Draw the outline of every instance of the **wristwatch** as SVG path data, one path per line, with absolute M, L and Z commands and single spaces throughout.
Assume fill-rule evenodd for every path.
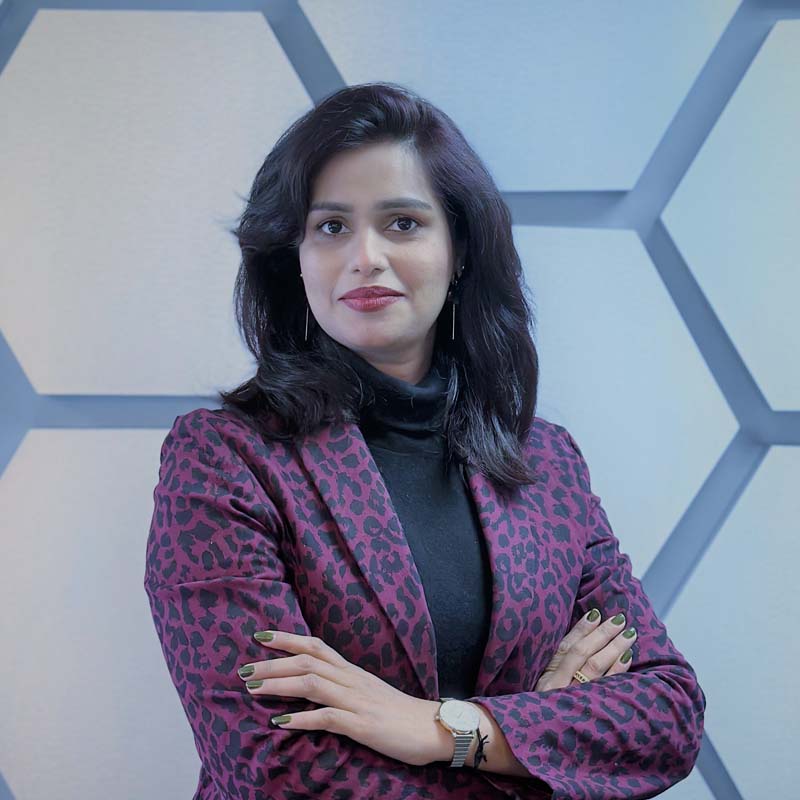
M 467 702 L 453 698 L 440 697 L 441 704 L 434 718 L 442 724 L 447 730 L 451 732 L 455 740 L 455 750 L 450 767 L 462 767 L 473 739 L 477 733 L 480 720 L 480 713 L 473 705 Z

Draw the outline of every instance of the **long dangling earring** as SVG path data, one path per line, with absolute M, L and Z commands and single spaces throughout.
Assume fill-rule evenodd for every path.
M 309 310 L 309 306 L 307 300 L 306 302 L 305 326 L 304 337 L 304 341 L 307 342 L 308 340 L 308 330 Z M 303 274 L 300 270 L 299 275 L 302 281 Z
M 452 307 L 451 341 L 454 341 L 455 325 L 455 308 L 458 301 L 455 295 L 455 290 L 465 266 L 463 263 L 455 279 L 451 284 L 448 293 L 448 299 L 450 300 Z

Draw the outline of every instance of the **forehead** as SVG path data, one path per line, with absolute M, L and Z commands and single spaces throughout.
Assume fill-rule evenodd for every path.
M 313 181 L 311 200 L 358 202 L 362 198 L 366 201 L 391 196 L 413 196 L 435 205 L 434 195 L 420 158 L 414 150 L 398 143 L 369 144 L 353 150 L 339 152 L 328 160 Z

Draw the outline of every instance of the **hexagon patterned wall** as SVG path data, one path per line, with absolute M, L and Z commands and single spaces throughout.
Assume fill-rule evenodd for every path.
M 674 800 L 789 797 L 794 789 L 793 743 L 800 739 L 798 698 L 789 670 L 800 654 L 786 597 L 799 547 L 800 371 L 797 367 L 800 228 L 800 10 L 793 0 L 534 2 L 312 0 L 125 2 L 0 0 L 0 374 L 5 413 L 0 430 L 4 554 L 0 726 L 0 798 L 189 797 L 197 781 L 198 754 L 159 648 L 140 581 L 161 443 L 176 414 L 213 403 L 213 393 L 248 376 L 253 366 L 234 326 L 231 298 L 239 253 L 225 227 L 233 223 L 256 170 L 281 132 L 313 103 L 341 85 L 385 79 L 405 84 L 447 110 L 484 158 L 512 210 L 516 242 L 536 305 L 541 372 L 539 415 L 567 426 L 581 444 L 615 531 L 676 644 L 696 668 L 708 700 L 704 744 L 693 774 L 665 793 Z

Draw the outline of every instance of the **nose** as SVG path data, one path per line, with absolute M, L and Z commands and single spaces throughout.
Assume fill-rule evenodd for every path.
M 350 265 L 351 271 L 369 274 L 376 269 L 383 271 L 388 265 L 385 252 L 384 252 L 380 236 L 370 225 L 366 225 L 353 235 L 351 240 L 352 246 L 352 251 L 350 255 Z

